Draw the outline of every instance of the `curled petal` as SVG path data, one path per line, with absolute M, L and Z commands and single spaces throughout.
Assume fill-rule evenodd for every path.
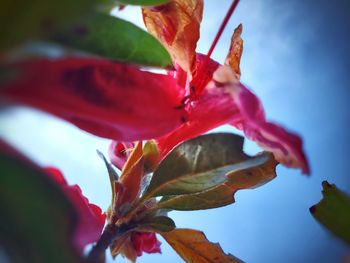
M 131 240 L 136 251 L 138 257 L 142 255 L 143 252 L 150 253 L 161 253 L 161 249 L 160 247 L 161 243 L 157 238 L 155 233 L 151 232 L 133 232 L 131 235 Z
M 101 235 L 105 222 L 105 215 L 99 207 L 93 204 L 89 203 L 89 200 L 83 195 L 81 190 L 78 185 L 68 185 L 62 173 L 58 169 L 51 167 L 45 169 L 46 171 L 52 178 L 57 184 L 59 184 L 66 195 L 73 204 L 77 211 L 78 217 L 78 223 L 74 233 L 74 243 L 78 250 L 82 253 L 85 246 L 90 243 L 97 241 Z
M 234 121 L 230 123 L 238 128 L 242 129 L 247 137 L 252 140 L 257 142 L 262 148 L 273 153 L 277 161 L 288 167 L 297 168 L 301 168 L 304 174 L 308 174 L 310 173 L 307 161 L 303 151 L 302 139 L 297 135 L 273 123 L 266 121 L 261 104 L 256 96 L 244 86 L 240 83 L 238 92 L 234 93 L 234 100 L 240 111 L 241 119 L 240 121 Z
M 262 105 L 258 98 L 247 88 L 244 85 L 237 81 L 235 74 L 229 66 L 222 66 L 213 74 L 213 86 L 222 85 L 226 92 L 230 94 L 233 99 L 231 103 L 238 109 L 239 114 L 238 118 L 233 118 L 229 123 L 237 128 L 243 130 L 246 136 L 250 139 L 257 142 L 262 148 L 273 153 L 277 161 L 288 167 L 301 168 L 304 174 L 309 174 L 309 169 L 307 161 L 303 151 L 302 141 L 299 136 L 273 123 L 266 121 L 264 110 Z
M 188 117 L 188 121 L 172 132 L 158 139 L 158 144 L 162 158 L 178 144 L 184 141 L 197 136 L 226 123 L 231 124 L 237 128 L 243 130 L 247 137 L 257 142 L 263 148 L 273 153 L 277 161 L 289 167 L 301 168 L 304 173 L 309 173 L 308 163 L 303 151 L 301 139 L 296 135 L 275 124 L 266 121 L 264 110 L 259 100 L 256 96 L 237 80 L 236 73 L 228 66 L 221 66 L 215 72 L 212 80 L 206 87 L 202 94 L 197 99 L 192 101 L 187 105 Z M 209 72 L 205 73 L 204 78 L 208 78 Z M 198 63 L 201 63 L 201 57 L 199 57 Z
M 152 34 L 167 48 L 173 59 L 175 61 L 187 72 L 191 72 L 193 68 L 195 60 L 195 51 L 198 39 L 199 39 L 199 27 L 202 19 L 203 7 L 203 0 L 174 0 L 169 3 L 155 8 L 143 8 L 142 12 L 145 25 L 148 31 Z
M 81 128 L 95 135 L 120 141 L 132 141 L 153 138 L 163 135 L 180 125 L 183 121 L 185 113 L 183 109 L 175 109 L 182 99 L 175 79 L 170 76 L 142 71 L 136 67 L 94 58 L 66 58 L 52 61 L 44 59 L 32 60 L 16 64 L 7 65 L 6 69 L 14 72 L 15 78 L 1 85 L 0 96 L 1 101 L 22 103 L 46 111 L 66 120 Z

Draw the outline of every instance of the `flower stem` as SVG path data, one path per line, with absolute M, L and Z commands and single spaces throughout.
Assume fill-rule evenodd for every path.
M 239 0 L 234 0 L 231 5 L 225 16 L 224 20 L 223 20 L 218 32 L 217 33 L 213 42 L 212 43 L 210 48 L 206 56 L 206 59 L 209 60 L 214 49 L 224 30 L 229 20 L 233 13 L 239 2 Z
M 198 75 L 200 75 L 202 71 L 206 68 L 210 58 L 218 42 L 229 20 L 236 8 L 240 0 L 233 0 L 233 1 L 229 9 L 226 14 L 224 19 L 211 45 L 209 50 L 204 59 L 203 63 L 198 70 Z M 196 89 L 195 93 L 197 97 L 202 92 L 205 87 L 206 82 L 203 84 L 202 78 L 198 83 L 193 83 L 193 87 L 194 85 Z
M 122 236 L 128 232 L 133 230 L 136 227 L 132 224 L 117 226 L 114 224 L 108 224 L 105 228 L 100 238 L 96 244 L 93 247 L 87 256 L 87 262 L 99 262 L 99 259 L 104 255 L 105 251 L 110 245 L 112 242 L 118 239 Z

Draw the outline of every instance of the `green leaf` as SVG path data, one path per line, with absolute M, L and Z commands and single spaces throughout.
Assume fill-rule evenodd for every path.
M 173 220 L 170 218 L 166 216 L 158 216 L 154 217 L 150 217 L 143 220 L 138 225 L 137 229 L 141 231 L 145 231 L 160 232 L 168 232 L 173 230 L 176 226 Z
M 322 182 L 323 189 L 322 193 L 324 198 L 317 204 L 311 207 L 310 206 L 310 211 L 314 218 L 318 221 L 330 231 L 335 235 L 347 242 L 350 245 L 350 197 L 340 190 L 333 184 L 329 184 L 326 180 Z
M 243 145 L 243 138 L 234 134 L 224 133 L 207 134 L 185 142 L 175 148 L 160 164 L 154 173 L 149 186 L 144 195 L 143 199 L 160 196 L 186 194 L 195 193 L 203 191 L 219 184 L 224 183 L 227 179 L 226 174 L 233 171 L 245 168 L 246 163 L 244 161 L 248 160 L 250 157 L 243 153 L 242 149 Z
M 174 196 L 166 196 L 157 204 L 157 208 L 161 208 L 177 210 L 194 210 L 207 209 L 225 206 L 234 203 L 234 194 L 241 189 L 251 189 L 262 185 L 270 181 L 276 177 L 275 168 L 278 163 L 275 161 L 273 155 L 269 153 L 263 153 L 245 161 L 244 162 L 247 168 L 229 173 L 226 180 L 222 183 L 218 185 L 199 193 Z
M 206 237 L 203 232 L 191 229 L 174 229 L 173 231 L 165 233 L 160 233 L 163 237 L 181 257 L 185 262 L 190 263 L 220 263 L 218 262 L 227 263 L 238 263 L 242 261 L 230 254 L 225 254 L 224 252 L 218 243 L 211 243 Z
M 162 46 L 158 40 L 148 33 L 129 22 L 106 14 L 95 14 L 78 20 L 71 24 L 67 27 L 51 36 L 51 39 L 55 41 L 70 47 L 118 61 L 165 68 L 172 68 L 172 63 L 171 58 L 166 49 Z
M 23 158 L 17 158 L 10 156 L 2 149 L 0 153 L 0 209 L 1 213 L 0 220 L 0 244 L 4 246 L 10 257 L 16 262 L 58 262 L 82 262 L 72 245 L 72 234 L 75 227 L 76 220 L 76 216 L 74 208 L 57 185 L 40 169 L 33 164 Z
M 33 0 L 29 1 L 13 0 L 2 0 L 0 3 L 0 33 L 0 51 L 9 48 L 26 40 L 41 38 L 51 32 L 55 31 L 65 25 L 69 24 L 71 20 L 85 15 L 113 2 L 113 0 L 77 0 L 73 1 L 69 0 L 53 0 L 49 1 L 45 0 Z
M 170 2 L 170 0 L 118 0 L 117 2 L 121 4 L 130 5 L 150 6 L 154 6 L 164 4 Z

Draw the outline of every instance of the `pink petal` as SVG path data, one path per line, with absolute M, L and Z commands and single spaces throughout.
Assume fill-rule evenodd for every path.
M 238 91 L 234 96 L 234 100 L 240 111 L 241 120 L 237 121 L 232 121 L 231 124 L 236 127 L 243 130 L 246 136 L 250 139 L 257 142 L 262 148 L 273 153 L 277 161 L 278 161 L 288 167 L 301 168 L 304 174 L 309 174 L 310 172 L 309 167 L 304 152 L 301 138 L 297 135 L 273 123 L 266 121 L 262 106 L 257 97 L 243 85 L 239 83 Z
M 74 243 L 79 252 L 82 253 L 85 246 L 90 243 L 95 242 L 100 238 L 105 222 L 106 216 L 99 207 L 93 204 L 90 204 L 88 199 L 83 195 L 81 190 L 78 185 L 68 185 L 62 173 L 58 169 L 51 167 L 45 169 L 48 174 L 59 184 L 66 195 L 73 204 L 76 209 L 78 217 L 78 221 L 76 229 L 74 231 Z
M 94 58 L 65 58 L 57 60 L 38 59 L 11 65 L 7 65 L 7 69 L 12 70 L 17 74 L 17 78 L 9 82 L 0 89 L 0 98 L 4 101 L 20 103 L 46 111 L 66 120 L 81 128 L 95 135 L 120 141 L 131 141 L 154 138 L 166 134 L 183 123 L 185 111 L 181 109 L 176 109 L 182 98 L 175 79 L 168 75 L 163 75 L 142 71 L 135 66 Z
M 206 87 L 201 94 L 189 103 L 186 107 L 188 113 L 187 118 L 188 121 L 172 132 L 158 139 L 158 144 L 163 159 L 176 145 L 184 141 L 197 136 L 221 125 L 228 123 L 244 131 L 245 135 L 252 140 L 256 141 L 262 148 L 272 152 L 277 160 L 288 167 L 301 168 L 304 173 L 309 173 L 308 164 L 302 148 L 302 140 L 296 135 L 275 124 L 266 121 L 263 108 L 258 98 L 235 78 L 234 72 L 232 75 L 221 75 L 219 80 L 211 81 Z M 206 71 L 197 73 L 195 77 L 195 83 L 200 83 L 202 77 L 205 83 L 210 75 L 211 78 L 218 65 L 215 61 L 210 61 Z M 203 61 L 203 57 L 199 55 L 197 59 L 198 68 Z

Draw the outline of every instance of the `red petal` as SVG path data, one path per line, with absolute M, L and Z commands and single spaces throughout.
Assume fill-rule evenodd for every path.
M 50 167 L 45 169 L 52 178 L 59 184 L 66 195 L 73 204 L 77 211 L 78 217 L 78 223 L 74 233 L 74 243 L 78 250 L 82 253 L 85 246 L 90 243 L 97 241 L 101 235 L 105 222 L 106 215 L 102 211 L 99 207 L 93 204 L 90 204 L 88 199 L 83 195 L 81 190 L 78 185 L 68 185 L 63 175 L 59 170 L 55 168 Z
M 197 136 L 221 125 L 228 123 L 244 131 L 247 137 L 257 142 L 263 148 L 272 152 L 277 160 L 288 167 L 292 167 L 301 168 L 304 173 L 309 173 L 308 163 L 303 152 L 301 139 L 296 135 L 275 124 L 266 121 L 263 108 L 258 98 L 244 86 L 238 82 L 233 70 L 231 75 L 220 75 L 222 82 L 210 82 L 199 98 L 191 102 L 186 106 L 188 111 L 188 121 L 178 128 L 169 134 L 158 139 L 158 144 L 162 158 L 178 144 L 184 141 Z M 212 78 L 212 74 L 217 67 L 215 67 L 215 62 L 211 61 L 206 71 L 197 74 L 203 74 L 198 76 L 204 79 Z M 199 56 L 196 61 L 199 66 L 203 61 L 203 57 Z M 211 68 L 211 72 L 207 71 Z
M 195 101 L 191 102 L 188 112 L 188 121 L 178 128 L 169 134 L 158 139 L 158 146 L 160 150 L 162 158 L 178 144 L 188 139 L 193 138 L 219 126 L 230 122 L 235 118 L 239 116 L 238 108 L 232 103 L 232 98 L 222 89 L 218 88 L 211 90 L 204 90 L 199 99 Z
M 175 79 L 170 76 L 141 71 L 136 67 L 94 58 L 67 58 L 53 61 L 43 59 L 39 60 L 33 60 L 8 66 L 18 74 L 18 78 L 0 89 L 0 94 L 2 98 L 32 106 L 56 115 L 95 135 L 121 141 L 131 141 L 154 138 L 165 134 L 181 124 L 185 113 L 183 109 L 174 109 L 179 105 L 182 98 Z
M 278 161 L 288 167 L 301 168 L 304 174 L 308 174 L 310 173 L 307 161 L 303 151 L 302 141 L 300 137 L 273 123 L 266 121 L 262 105 L 258 99 L 254 94 L 241 84 L 239 84 L 237 93 L 235 93 L 234 100 L 240 111 L 240 121 L 233 121 L 231 124 L 243 130 L 246 136 L 250 139 L 257 142 L 264 149 L 273 153 L 277 161 Z
M 43 169 L 45 170 L 45 172 L 50 175 L 53 180 L 58 184 L 61 186 L 68 186 L 68 184 L 62 173 L 61 174 L 60 170 L 54 167 L 47 167 Z

